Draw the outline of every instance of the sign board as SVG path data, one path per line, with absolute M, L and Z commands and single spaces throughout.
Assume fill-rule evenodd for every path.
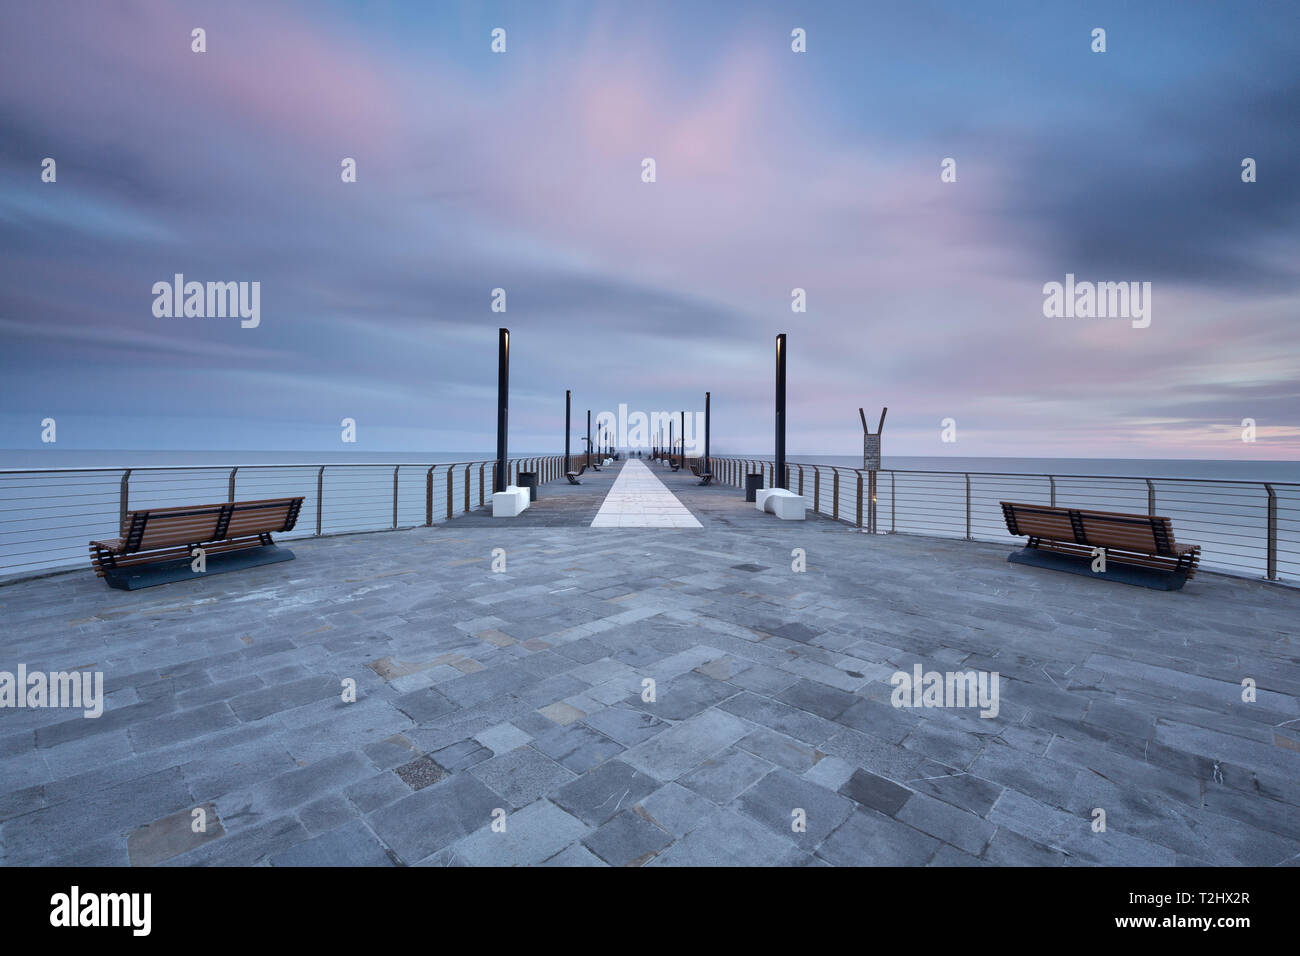
M 865 470 L 874 471 L 880 470 L 881 464 L 881 436 L 879 432 L 874 434 L 864 434 L 864 445 L 863 454 Z

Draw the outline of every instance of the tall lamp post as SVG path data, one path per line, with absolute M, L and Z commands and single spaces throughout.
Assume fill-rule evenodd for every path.
M 773 477 L 773 488 L 787 488 L 785 456 L 786 452 L 786 333 L 780 333 L 776 338 L 775 461 L 775 473 Z
M 506 462 L 507 456 L 509 353 L 509 329 L 499 327 L 497 434 L 497 458 L 493 486 L 494 492 L 505 492 L 507 485 Z
M 704 434 L 704 465 L 703 472 L 707 474 L 711 473 L 710 456 L 710 392 L 706 391 Z
M 566 474 L 571 471 L 570 454 L 571 410 L 571 390 L 566 390 L 566 415 L 564 469 Z

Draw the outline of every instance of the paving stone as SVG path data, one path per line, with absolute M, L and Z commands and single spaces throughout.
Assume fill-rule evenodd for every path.
M 804 679 L 800 679 L 777 693 L 775 698 L 796 707 L 832 721 L 860 699 L 857 695 L 822 683 Z
M 448 772 L 428 756 L 423 756 L 396 768 L 393 772 L 412 790 L 419 790 L 438 782 L 448 776 Z
M 783 734 L 764 728 L 759 728 L 741 740 L 738 746 L 773 763 L 798 773 L 803 773 L 820 760 L 824 755 L 816 749 Z
M 362 813 L 367 813 L 408 796 L 412 789 L 397 773 L 388 771 L 371 776 L 345 788 L 343 792 L 347 799 Z
M 459 706 L 434 689 L 425 688 L 402 694 L 393 700 L 393 706 L 414 721 L 421 724 L 433 722 L 457 710 Z
M 713 804 L 706 798 L 676 783 L 669 783 L 642 800 L 639 805 L 643 813 L 662 829 L 676 837 L 682 836 L 701 823 L 713 811 Z
M 777 769 L 742 793 L 736 801 L 736 808 L 770 829 L 793 840 L 805 850 L 812 850 L 853 811 L 853 803 L 837 794 L 782 769 Z M 793 812 L 797 809 L 803 811 L 805 830 L 797 833 L 791 825 L 796 821 Z
M 505 816 L 505 832 L 498 832 L 489 827 L 478 830 L 457 843 L 454 849 L 471 866 L 523 866 L 540 864 L 583 836 L 588 829 L 585 823 L 546 800 L 540 800 Z
M 474 739 L 497 754 L 505 753 L 528 743 L 533 739 L 532 735 L 521 730 L 511 723 L 502 723 L 474 735 Z
M 933 867 L 976 867 L 991 866 L 987 862 L 948 845 L 941 845 L 927 865 Z
M 668 728 L 669 724 L 651 714 L 625 707 L 615 706 L 594 713 L 590 713 L 583 719 L 584 723 L 626 747 L 632 747 Z
M 621 759 L 614 758 L 559 788 L 552 796 L 553 802 L 591 826 L 599 826 L 622 809 L 634 805 L 660 787 L 658 781 L 630 766 Z
M 644 702 L 638 694 L 627 698 L 626 706 L 640 710 L 666 720 L 679 721 L 695 716 L 706 709 L 736 694 L 736 689 L 722 682 L 689 671 L 658 685 L 655 702 Z
M 253 866 L 264 862 L 293 846 L 311 839 L 311 835 L 298 820 L 287 816 L 273 819 L 245 829 L 237 833 L 228 832 L 223 836 L 189 852 L 175 856 L 161 862 L 161 866 Z
M 694 672 L 718 681 L 731 681 L 753 666 L 752 662 L 735 658 L 730 656 L 724 656 L 709 661 L 695 668 Z
M 301 807 L 296 814 L 299 820 L 310 833 L 317 835 L 330 831 L 356 818 L 358 812 L 343 795 L 335 793 L 324 796 Z
M 672 842 L 672 837 L 642 815 L 631 810 L 621 812 L 583 839 L 584 845 L 611 866 L 640 866 L 649 861 L 654 855 Z
M 230 698 L 228 709 L 244 721 L 253 721 L 312 702 L 341 695 L 342 691 L 340 681 L 332 677 L 308 677 L 278 685 L 256 689 Z
M 394 862 L 383 848 L 361 821 L 356 820 L 323 834 L 302 842 L 271 857 L 269 862 L 274 866 L 293 866 L 322 867 L 393 866 Z
M 133 830 L 127 835 L 127 850 L 131 866 L 151 866 L 195 848 L 224 835 L 224 829 L 213 805 L 205 804 L 198 807 L 176 813 Z M 196 832 L 195 825 L 201 822 L 202 829 Z M 195 817 L 195 810 L 201 811 L 201 816 Z
M 839 788 L 839 792 L 862 806 L 877 810 L 887 815 L 894 816 L 907 802 L 914 792 L 887 779 L 864 770 L 859 769 Z
M 702 820 L 700 824 L 648 862 L 650 866 L 730 867 L 785 866 L 794 865 L 803 855 L 795 845 L 756 822 L 728 809 L 718 808 Z
M 852 775 L 857 768 L 846 760 L 832 756 L 825 756 L 815 764 L 801 774 L 805 779 L 831 790 L 838 790 Z
M 572 779 L 575 775 L 556 762 L 531 747 L 522 747 L 478 764 L 468 771 L 517 810 Z
M 1068 858 L 1066 853 L 1061 850 L 1048 847 L 1010 829 L 999 827 L 991 839 L 982 857 L 994 866 L 1060 866 L 1065 864 Z
M 407 762 L 417 755 L 415 748 L 409 739 L 399 734 L 365 745 L 362 749 L 369 760 L 380 770 L 389 770 L 396 766 Z
M 483 746 L 474 739 L 466 739 L 435 750 L 428 755 L 440 766 L 451 773 L 456 773 L 473 767 L 493 757 L 491 750 Z
M 980 856 L 996 830 L 995 826 L 971 813 L 925 795 L 914 793 L 896 813 L 897 819 L 973 856 Z
M 469 773 L 456 775 L 369 814 L 366 819 L 381 841 L 395 852 L 401 860 L 408 863 L 420 861 L 482 827 L 491 825 L 493 809 L 502 807 L 502 799 Z
M 922 866 L 929 862 L 941 845 L 939 840 L 875 811 L 859 808 L 825 839 L 817 850 L 817 854 L 836 866 Z
M 195 804 L 180 769 L 173 767 L 88 793 L 84 799 L 62 802 L 7 820 L 0 829 L 0 846 L 4 847 L 6 865 L 30 865 L 49 858 L 51 848 L 87 846 L 109 835 L 116 836 L 169 815 L 191 809 Z
M 517 665 L 506 664 L 438 684 L 437 692 L 459 707 L 472 707 L 505 695 L 517 692 L 541 682 L 541 678 Z
M 549 867 L 604 867 L 608 865 L 580 844 L 573 844 L 540 864 Z
M 746 692 L 720 704 L 719 709 L 815 746 L 837 733 L 840 729 L 836 724 L 781 702 Z
M 738 747 L 730 747 L 704 762 L 689 773 L 679 778 L 679 784 L 718 804 L 724 805 L 729 803 L 773 769 L 773 764 Z
M 584 712 L 564 702 L 555 702 L 538 709 L 538 713 L 555 723 L 562 726 L 570 724 L 586 716 Z
M 534 739 L 533 746 L 574 773 L 583 773 L 622 752 L 624 747 L 582 723 L 574 723 L 566 726 L 558 727 Z
M 746 735 L 752 729 L 752 725 L 731 714 L 712 708 L 679 724 L 628 750 L 622 757 L 628 764 L 664 782 L 675 779 Z

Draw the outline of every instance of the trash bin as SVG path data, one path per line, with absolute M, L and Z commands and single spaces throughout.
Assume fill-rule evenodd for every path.
M 764 487 L 764 475 L 761 473 L 747 473 L 745 487 L 746 491 L 746 501 L 751 502 L 756 502 L 756 491 Z
M 525 487 L 529 489 L 530 502 L 538 500 L 538 488 L 537 472 L 529 471 L 520 471 L 517 475 L 517 486 L 521 488 Z

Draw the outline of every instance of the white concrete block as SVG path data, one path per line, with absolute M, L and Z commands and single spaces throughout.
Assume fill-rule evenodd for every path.
M 530 506 L 530 492 L 528 488 L 521 488 L 513 485 L 507 487 L 505 491 L 493 493 L 492 498 L 492 509 L 493 517 L 508 517 L 517 516 Z
M 787 489 L 779 488 L 756 490 L 756 507 L 760 510 L 772 513 L 784 520 L 805 520 L 805 514 L 807 503 L 805 498 Z

